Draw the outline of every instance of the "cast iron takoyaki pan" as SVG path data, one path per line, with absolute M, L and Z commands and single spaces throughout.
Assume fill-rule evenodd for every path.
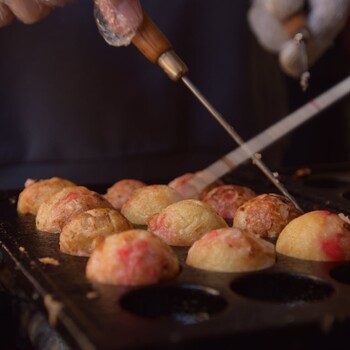
M 185 266 L 186 248 L 175 248 L 182 264 L 182 271 L 175 281 L 147 287 L 125 287 L 91 284 L 85 279 L 84 271 L 87 258 L 70 256 L 59 252 L 57 235 L 36 232 L 34 218 L 30 216 L 19 217 L 16 212 L 16 202 L 19 191 L 0 192 L 0 253 L 15 274 L 26 282 L 22 285 L 23 295 L 46 313 L 55 327 L 72 348 L 85 349 L 213 349 L 247 349 L 257 346 L 265 348 L 294 349 L 318 348 L 323 349 L 347 349 L 350 326 L 350 263 L 326 263 L 305 261 L 279 256 L 275 266 L 265 271 L 241 274 L 208 272 Z M 345 175 L 326 175 L 309 176 L 301 179 L 286 178 L 286 183 L 305 210 L 326 209 L 350 214 L 350 178 Z M 233 174 L 225 181 L 244 184 L 259 192 L 274 191 L 264 179 Z M 59 266 L 40 263 L 38 258 L 51 257 L 59 261 Z

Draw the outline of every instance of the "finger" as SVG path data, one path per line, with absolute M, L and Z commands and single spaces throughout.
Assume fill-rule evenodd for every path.
M 24 23 L 31 24 L 39 21 L 44 18 L 50 13 L 52 9 L 46 5 L 36 0 L 6 0 L 6 4 L 15 16 L 18 19 Z
M 295 41 L 289 39 L 284 45 L 283 49 L 280 51 L 279 58 L 280 65 L 284 72 L 288 75 L 295 78 L 299 78 L 303 72 L 304 66 L 303 68 L 303 63 L 301 54 L 300 49 Z
M 254 1 L 253 5 L 250 9 L 248 13 L 248 20 L 249 24 L 255 35 L 260 44 L 267 50 L 273 52 L 279 52 L 282 46 L 288 38 L 286 31 L 284 30 L 280 20 L 277 19 L 268 12 L 267 11 L 265 5 L 265 1 Z
M 95 0 L 96 5 L 97 5 L 111 29 L 117 34 L 122 36 L 127 35 L 136 31 L 142 22 L 143 18 L 142 9 L 139 0 Z
M 315 37 L 323 38 L 325 40 L 333 40 L 335 37 L 345 25 L 350 9 L 350 0 L 310 0 L 310 4 L 311 10 L 308 19 L 308 25 L 311 32 Z
M 52 8 L 61 7 L 65 6 L 73 2 L 73 0 L 39 0 L 42 4 L 47 5 L 47 6 Z
M 268 13 L 269 13 L 278 19 L 282 21 L 284 21 L 291 16 L 302 10 L 304 6 L 304 0 L 259 0 L 263 2 L 266 9 Z
M 13 21 L 15 17 L 8 7 L 4 4 L 1 4 L 0 2 L 0 28 L 4 27 L 8 25 Z
M 279 54 L 279 58 L 280 64 L 284 72 L 293 77 L 297 78 L 301 76 L 305 69 L 304 62 L 304 54 L 299 44 L 294 40 L 288 40 L 283 46 Z M 317 60 L 323 54 L 327 47 L 324 45 L 320 45 L 319 41 L 316 41 L 311 37 L 307 42 L 306 50 L 308 67 L 311 67 Z

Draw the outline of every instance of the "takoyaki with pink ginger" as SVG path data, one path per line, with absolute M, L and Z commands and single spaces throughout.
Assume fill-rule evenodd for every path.
M 214 229 L 222 228 L 228 226 L 224 219 L 217 214 L 211 207 L 201 201 L 192 199 L 187 199 L 171 204 L 159 213 L 152 216 L 148 222 L 148 230 L 156 235 L 169 245 L 178 246 L 191 246 L 194 242 L 200 238 L 206 233 Z
M 65 224 L 69 221 L 76 215 L 84 211 L 95 208 L 112 208 L 112 205 L 101 195 L 83 186 L 72 186 L 70 187 L 66 187 L 57 193 L 51 198 L 40 205 L 36 218 L 36 229 L 50 233 L 59 233 Z
M 115 209 L 109 208 L 97 208 L 82 212 L 73 217 L 62 229 L 59 242 L 61 251 L 68 254 L 80 256 L 89 256 L 94 249 L 97 237 L 105 237 L 113 234 L 132 229 L 132 225 L 120 212 Z
M 275 250 L 273 244 L 249 232 L 235 228 L 224 228 L 209 232 L 200 239 L 194 243 L 188 252 L 186 263 L 190 266 L 200 269 L 219 272 L 241 272 L 256 271 L 268 268 L 274 265 L 275 261 Z
M 112 205 L 115 209 L 121 209 L 131 194 L 137 189 L 146 186 L 144 182 L 134 179 L 124 179 L 119 181 L 118 181 L 108 188 L 107 192 L 104 196 Z
M 170 181 L 168 185 L 173 188 L 183 196 L 183 198 L 201 199 L 212 189 L 224 183 L 220 180 L 218 180 L 207 186 L 199 193 L 195 190 L 192 189 L 194 188 L 189 188 L 188 182 L 195 176 L 195 173 L 186 173 Z
M 69 186 L 75 186 L 74 182 L 61 178 L 57 177 L 53 177 L 49 179 L 34 180 L 32 179 L 27 179 L 24 185 L 24 189 L 20 193 L 18 198 L 17 207 L 17 211 L 21 214 L 31 214 L 36 215 L 39 207 L 43 202 L 47 200 L 62 189 Z
M 341 261 L 350 260 L 350 219 L 342 214 L 337 214 L 324 210 L 316 210 L 304 214 L 294 219 L 283 229 L 278 238 L 276 245 L 276 251 L 281 254 L 300 259 L 318 261 Z
M 233 226 L 245 230 L 249 231 L 261 237 L 269 237 L 273 238 L 277 237 L 285 226 L 292 220 L 302 214 L 289 199 L 282 195 L 270 193 L 271 194 L 261 194 L 243 203 L 236 211 L 234 217 Z
M 228 219 L 232 219 L 234 216 L 238 207 L 247 201 L 253 198 L 257 195 L 254 191 L 247 187 L 236 185 L 229 184 L 225 185 L 221 185 L 214 188 L 206 194 L 202 200 L 213 208 L 218 214 L 224 218 Z
M 148 231 L 142 230 L 130 230 L 103 238 L 99 238 L 97 244 L 88 261 L 86 268 L 86 275 L 89 280 L 96 282 L 117 285 L 130 285 L 134 286 L 154 284 L 162 281 L 166 281 L 175 278 L 179 272 L 179 262 L 176 255 L 171 248 L 160 239 Z
M 121 210 L 122 214 L 132 223 L 138 225 L 147 225 L 149 217 L 159 212 L 169 205 L 183 199 L 181 195 L 174 189 L 166 185 L 149 185 L 140 188 L 134 191 L 123 206 Z

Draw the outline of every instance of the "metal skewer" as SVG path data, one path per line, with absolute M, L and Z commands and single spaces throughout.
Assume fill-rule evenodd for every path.
M 303 211 L 291 194 L 288 191 L 279 181 L 261 159 L 259 155 L 250 150 L 248 146 L 235 130 L 222 116 L 209 102 L 202 94 L 192 83 L 186 76 L 184 76 L 181 78 L 183 82 L 208 111 L 222 126 L 227 132 L 252 160 L 253 162 L 273 184 L 276 188 L 292 202 L 295 206 L 295 207 L 301 211 Z

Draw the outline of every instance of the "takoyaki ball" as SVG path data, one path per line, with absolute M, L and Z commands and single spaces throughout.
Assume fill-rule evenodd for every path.
M 47 200 L 62 189 L 69 186 L 75 186 L 75 184 L 68 180 L 57 177 L 52 177 L 54 178 L 38 180 L 28 179 L 25 183 L 24 187 L 25 187 L 19 195 L 17 206 L 17 211 L 22 214 L 31 214 L 36 215 L 40 204 Z
M 196 175 L 193 173 L 186 173 L 169 182 L 168 186 L 172 187 L 173 188 L 183 196 L 183 198 L 187 198 L 191 197 L 193 199 L 201 199 L 212 189 L 224 183 L 220 180 L 218 180 L 211 184 L 207 186 L 199 193 L 191 187 L 190 192 L 187 191 L 189 191 L 188 182 Z M 189 197 L 188 193 L 192 194 Z
M 194 243 L 188 252 L 186 263 L 193 267 L 205 270 L 220 272 L 240 272 L 257 271 L 271 267 L 275 262 L 275 252 L 274 245 L 255 235 L 247 231 L 244 231 L 237 228 L 224 228 L 209 232 L 200 239 Z
M 88 261 L 86 268 L 86 275 L 89 280 L 101 283 L 117 285 L 147 285 L 175 278 L 179 272 L 179 262 L 177 257 L 170 247 L 157 237 L 148 231 L 142 230 L 130 230 L 103 238 L 98 238 L 97 244 Z
M 112 206 L 117 209 L 121 209 L 124 204 L 132 193 L 137 189 L 147 185 L 143 182 L 138 180 L 132 179 L 124 179 L 115 183 L 114 185 L 107 189 L 107 193 L 103 196 L 112 204 Z
M 166 185 L 148 185 L 150 186 L 145 186 L 134 191 L 121 209 L 122 214 L 132 223 L 138 225 L 147 225 L 149 217 L 159 212 L 169 205 L 183 199 L 181 195 L 177 191 Z
M 293 219 L 301 215 L 301 213 L 288 198 L 282 195 L 269 193 L 271 194 L 261 194 L 247 201 L 240 206 L 235 213 L 233 226 L 245 230 L 247 230 L 261 237 L 269 237 L 273 238 L 277 237 L 285 226 Z
M 206 233 L 214 229 L 223 228 L 228 226 L 224 219 L 219 216 L 210 206 L 198 200 L 191 199 L 187 199 L 172 204 L 165 208 L 158 214 L 153 215 L 148 222 L 148 230 L 150 231 L 162 239 L 166 243 L 175 246 L 191 246 L 194 242 L 202 237 Z
M 341 261 L 350 260 L 350 219 L 341 214 L 337 214 L 324 210 L 318 210 L 306 213 L 293 220 L 283 229 L 278 238 L 276 245 L 276 251 L 281 254 L 300 259 L 319 261 Z
M 66 187 L 57 193 L 47 201 L 41 204 L 38 211 L 36 219 L 36 226 L 38 230 L 53 233 L 59 233 L 65 224 L 76 215 L 84 211 L 95 208 L 112 208 L 111 204 L 99 194 L 83 186 L 74 186 L 72 187 Z
M 241 186 L 227 184 L 229 185 L 222 185 L 214 188 L 209 192 L 206 195 L 203 199 L 203 201 L 212 207 L 218 214 L 224 218 L 228 219 L 232 219 L 238 207 L 247 201 L 253 198 L 257 195 L 254 191 L 249 188 Z
M 133 228 L 132 224 L 121 214 L 117 210 L 109 208 L 98 208 L 85 211 L 75 216 L 64 226 L 60 235 L 60 250 L 65 253 L 80 256 L 89 256 L 92 252 L 95 246 L 96 238 L 101 236 L 104 237 L 115 233 L 119 233 Z

